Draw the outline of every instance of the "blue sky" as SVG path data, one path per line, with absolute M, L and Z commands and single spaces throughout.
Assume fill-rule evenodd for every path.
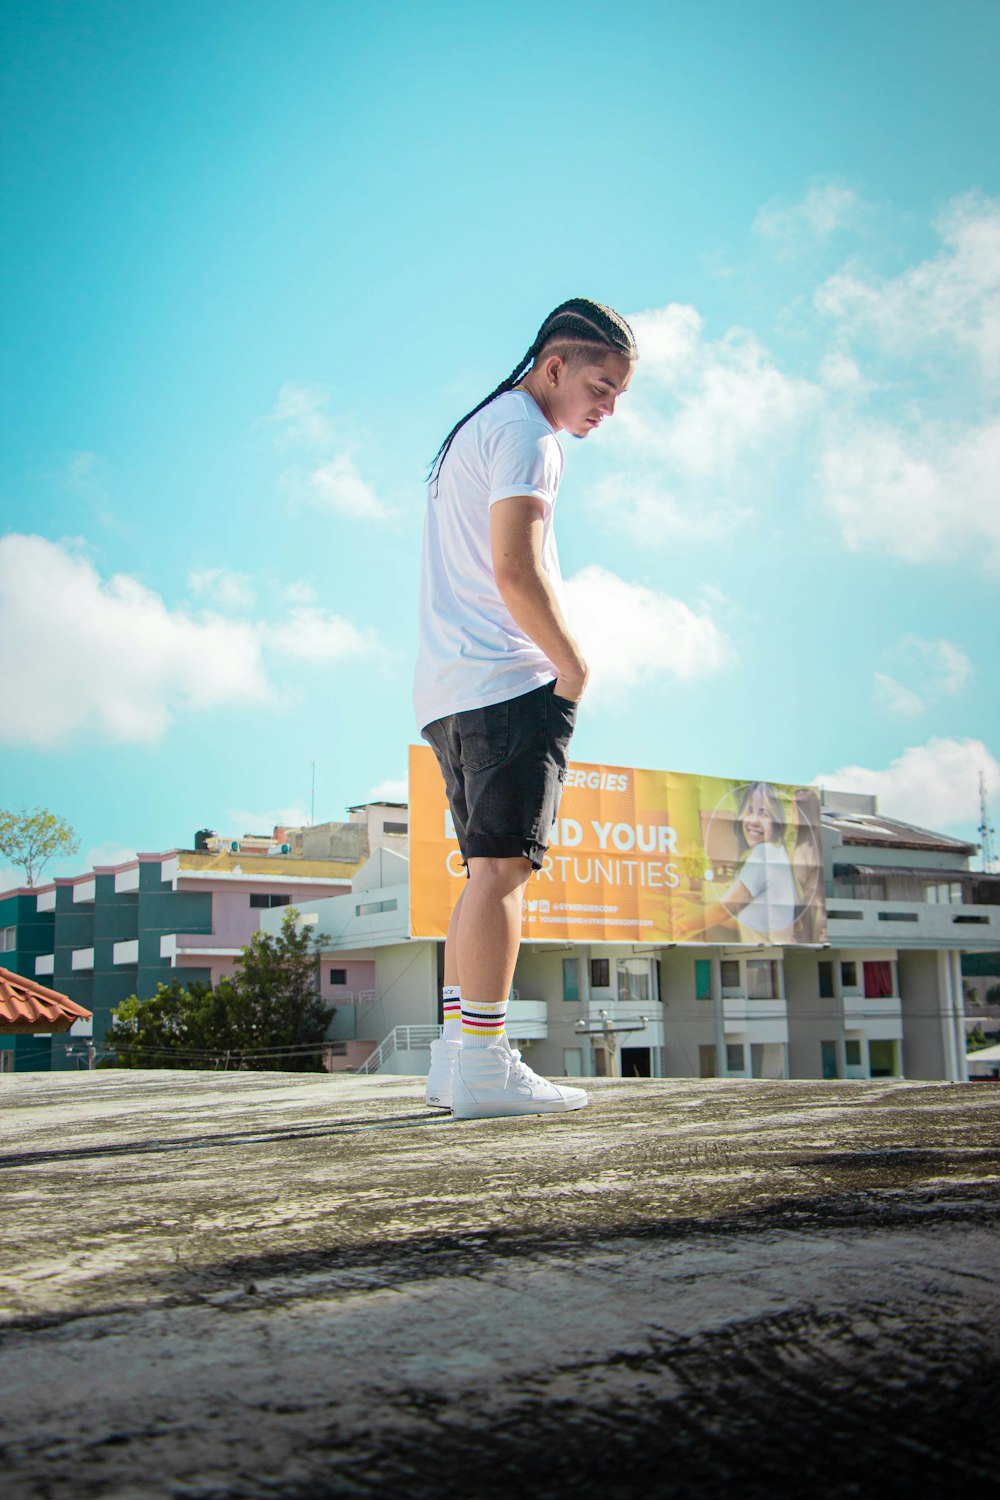
M 572 614 L 593 664 L 593 681 L 574 746 L 579 759 L 875 790 L 886 812 L 974 836 L 980 769 L 1000 804 L 996 605 L 1000 570 L 1000 110 L 996 87 L 1000 10 L 995 3 L 683 3 L 610 9 L 588 3 L 480 6 L 152 0 L 3 3 L 3 191 L 6 199 L 0 644 L 6 713 L 0 731 L 0 806 L 45 804 L 71 819 L 88 860 L 185 844 L 202 824 L 234 833 L 308 815 L 314 761 L 317 822 L 377 793 L 400 795 L 406 767 L 424 467 L 451 423 L 505 376 L 550 308 L 569 295 L 591 295 L 632 317 L 643 357 L 613 424 L 568 450 L 557 525 Z

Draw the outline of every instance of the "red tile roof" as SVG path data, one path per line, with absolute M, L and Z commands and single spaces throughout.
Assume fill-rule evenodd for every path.
M 65 1032 L 77 1021 L 91 1018 L 92 1012 L 74 1003 L 66 996 L 45 987 L 32 980 L 0 967 L 0 1033 Z

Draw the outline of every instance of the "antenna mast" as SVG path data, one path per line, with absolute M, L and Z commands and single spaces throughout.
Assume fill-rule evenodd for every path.
M 315 797 L 315 759 L 311 764 L 312 775 L 311 780 L 310 824 L 310 826 L 314 826 L 315 821 L 314 817 Z
M 979 790 L 980 820 L 978 828 L 981 844 L 983 873 L 988 873 L 993 871 L 995 860 L 993 841 L 995 831 L 990 824 L 988 796 L 986 788 L 985 775 L 981 769 L 979 777 Z

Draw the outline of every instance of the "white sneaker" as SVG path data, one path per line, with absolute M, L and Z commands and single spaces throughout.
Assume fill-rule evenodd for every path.
M 460 1048 L 452 1082 L 452 1109 L 455 1117 L 461 1119 L 491 1118 L 572 1110 L 586 1106 L 590 1102 L 584 1089 L 552 1083 L 538 1076 L 522 1061 L 520 1051 L 512 1050 L 505 1040 L 499 1044 L 485 1048 Z
M 431 1041 L 431 1062 L 425 1090 L 425 1103 L 430 1107 L 450 1109 L 452 1104 L 453 1076 L 456 1061 L 461 1050 L 461 1042 L 446 1041 L 442 1038 Z

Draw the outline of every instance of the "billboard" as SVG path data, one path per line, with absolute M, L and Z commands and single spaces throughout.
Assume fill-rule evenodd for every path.
M 825 943 L 827 935 L 819 798 L 816 788 L 571 762 L 544 866 L 528 883 L 521 930 L 524 939 L 590 942 L 753 944 Z M 410 746 L 410 926 L 412 936 L 442 938 L 465 875 L 437 762 L 429 746 Z

